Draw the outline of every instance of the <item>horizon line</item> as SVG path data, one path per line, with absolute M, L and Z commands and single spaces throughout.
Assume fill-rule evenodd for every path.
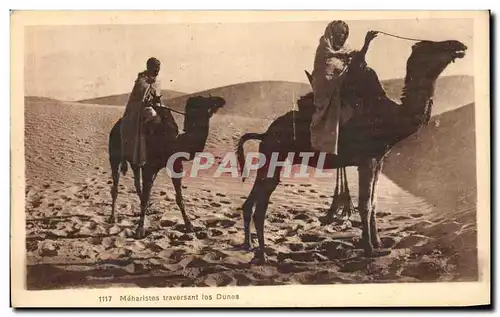
M 212 90 L 225 88 L 233 86 L 256 83 L 270 82 L 270 83 L 274 82 L 275 83 L 279 82 L 284 83 L 299 84 L 310 85 L 306 82 L 291 81 L 283 80 L 256 80 L 254 81 L 250 81 L 240 82 L 219 86 L 214 87 L 202 90 L 193 92 L 184 92 L 176 90 L 170 89 L 162 89 L 182 94 L 182 95 L 175 97 L 167 99 L 165 100 L 170 100 L 187 96 L 197 94 L 201 94 Z M 95 97 L 76 100 L 69 100 L 61 99 L 53 97 L 40 95 L 24 95 L 24 98 L 44 98 L 53 100 L 57 101 L 68 102 L 84 102 L 99 99 L 107 98 L 129 94 L 131 92 L 123 92 L 110 95 L 101 96 Z M 452 74 L 448 75 L 440 76 L 437 80 L 441 78 L 460 77 L 470 77 L 474 78 L 474 75 L 466 74 Z M 384 82 L 396 80 L 404 80 L 404 77 L 381 79 L 380 82 Z

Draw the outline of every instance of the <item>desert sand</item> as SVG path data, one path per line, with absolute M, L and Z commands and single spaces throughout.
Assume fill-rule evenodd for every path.
M 271 198 L 265 228 L 269 265 L 250 266 L 253 253 L 237 248 L 243 241 L 241 206 L 253 183 L 252 177 L 243 183 L 240 178 L 185 177 L 183 181 L 185 206 L 196 230 L 185 234 L 180 211 L 175 202 L 173 186 L 165 170 L 157 177 L 152 194 L 152 211 L 148 218 L 148 235 L 140 241 L 132 237 L 139 210 L 139 200 L 135 192 L 131 173 L 121 177 L 117 204 L 118 222 L 112 226 L 106 222 L 111 210 L 111 179 L 107 153 L 108 133 L 125 108 L 99 97 L 99 104 L 67 102 L 34 97 L 25 98 L 27 289 L 42 289 L 96 287 L 145 287 L 255 285 L 460 281 L 477 280 L 475 180 L 474 103 L 471 78 L 451 77 L 438 80 L 434 113 L 431 123 L 415 136 L 400 143 L 389 155 L 381 178 L 377 210 L 380 235 L 385 246 L 393 250 L 389 255 L 370 259 L 363 257 L 358 245 L 361 234 L 359 216 L 353 216 L 350 228 L 321 224 L 319 218 L 325 215 L 333 193 L 334 179 L 284 179 Z M 307 85 L 281 82 L 241 84 L 208 91 L 213 95 L 220 95 L 228 101 L 227 106 L 213 117 L 205 150 L 219 157 L 234 149 L 238 137 L 245 132 L 263 132 L 274 117 L 292 109 L 294 98 L 307 91 Z M 348 178 L 353 201 L 357 206 L 357 169 L 348 167 Z M 396 99 L 401 80 L 385 82 L 389 95 Z M 181 96 L 166 102 L 181 110 L 186 96 Z M 250 141 L 245 151 L 255 150 L 258 143 Z M 174 113 L 177 123 L 182 127 L 182 117 Z

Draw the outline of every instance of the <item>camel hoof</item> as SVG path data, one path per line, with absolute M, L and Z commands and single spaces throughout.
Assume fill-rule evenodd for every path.
M 255 249 L 252 243 L 250 242 L 245 242 L 244 244 L 243 242 L 242 248 L 247 251 L 253 251 L 251 250 Z
M 251 265 L 263 265 L 267 263 L 268 263 L 268 259 L 266 255 L 259 252 L 256 252 L 253 258 L 250 262 Z
M 333 216 L 326 215 L 328 216 L 320 216 L 318 219 L 323 226 L 324 224 L 324 226 L 332 224 L 334 221 L 334 220 Z
M 136 239 L 141 239 L 145 238 L 146 234 L 146 230 L 143 226 L 142 228 L 138 228 L 136 232 Z
M 373 252 L 371 257 L 381 257 L 389 255 L 392 253 L 392 250 L 388 248 L 382 248 L 380 249 L 375 249 Z
M 254 245 L 250 242 L 245 242 L 236 246 L 236 249 L 246 251 L 251 251 L 255 249 L 253 246 Z
M 364 238 L 360 241 L 359 248 L 360 246 L 363 250 L 364 256 L 367 257 L 372 257 L 374 249 L 374 248 L 370 240 Z
M 380 239 L 381 238 L 377 238 L 372 240 L 372 244 L 375 249 L 379 249 L 379 248 L 383 247 L 383 244 Z
M 185 229 L 186 233 L 190 233 L 194 232 L 194 228 L 190 222 L 186 222 L 188 223 L 185 223 Z
M 364 249 L 364 253 L 365 257 L 373 257 L 374 250 L 372 246 L 371 245 L 369 246 L 365 246 Z
M 107 219 L 107 223 L 112 224 L 116 223 L 116 216 L 113 215 L 111 216 Z

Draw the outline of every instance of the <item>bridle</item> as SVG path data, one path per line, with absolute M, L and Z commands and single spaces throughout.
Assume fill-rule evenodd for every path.
M 186 113 L 181 111 L 176 110 L 170 107 L 166 106 L 163 105 L 162 107 L 166 108 L 173 112 L 180 114 L 184 116 L 186 116 Z
M 186 113 L 178 110 L 176 110 L 168 106 L 164 105 L 161 106 L 164 108 L 166 108 L 173 112 L 180 114 L 184 116 L 186 116 Z M 213 97 L 212 96 L 209 92 L 209 98 Z
M 434 42 L 436 41 L 425 40 L 414 38 L 405 37 L 389 33 L 381 31 L 378 31 L 376 30 L 374 31 L 382 34 L 386 34 L 385 35 L 397 38 L 411 41 L 422 42 Z

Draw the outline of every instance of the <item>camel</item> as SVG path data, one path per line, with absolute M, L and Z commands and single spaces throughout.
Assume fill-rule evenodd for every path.
M 295 154 L 290 164 L 295 165 L 302 164 L 301 152 L 315 152 L 306 165 L 317 168 L 320 157 L 324 158 L 323 169 L 342 169 L 352 166 L 358 168 L 359 195 L 358 200 L 358 211 L 360 215 L 362 228 L 361 247 L 366 258 L 386 254 L 388 250 L 381 250 L 382 244 L 378 234 L 376 218 L 377 185 L 385 157 L 396 144 L 414 134 L 430 120 L 436 80 L 446 67 L 456 59 L 464 57 L 467 47 L 459 41 L 450 40 L 438 42 L 421 41 L 413 45 L 411 54 L 407 61 L 405 81 L 400 104 L 388 98 L 375 71 L 366 65 L 364 56 L 352 63 L 346 74 L 344 86 L 352 91 L 342 95 L 343 101 L 350 96 L 355 96 L 350 101 L 356 104 L 353 117 L 339 127 L 339 145 L 338 156 L 312 150 L 311 145 L 309 128 L 314 107 L 312 91 L 301 97 L 297 102 L 299 109 L 289 112 L 274 120 L 264 133 L 248 133 L 241 136 L 237 145 L 236 153 L 240 170 L 245 174 L 244 142 L 251 140 L 260 140 L 259 152 L 266 157 L 266 164 L 258 169 L 254 185 L 243 205 L 244 231 L 244 249 L 252 250 L 250 223 L 253 218 L 258 240 L 258 245 L 252 263 L 265 263 L 267 259 L 265 253 L 264 223 L 270 198 L 280 181 L 281 166 L 276 167 L 273 173 L 268 177 L 270 153 L 278 152 L 278 161 L 282 162 L 291 154 Z
M 194 230 L 186 213 L 182 193 L 182 178 L 176 176 L 183 171 L 182 163 L 193 159 L 196 153 L 203 150 L 209 133 L 209 119 L 226 103 L 222 97 L 211 97 L 196 96 L 188 98 L 185 109 L 184 133 L 179 134 L 177 125 L 168 107 L 154 107 L 160 118 L 159 122 L 151 121 L 146 124 L 146 152 L 147 162 L 142 166 L 134 165 L 129 160 L 127 164 L 121 165 L 121 135 L 120 130 L 121 118 L 115 123 L 109 135 L 109 143 L 108 147 L 109 161 L 111 166 L 113 183 L 111 190 L 112 202 L 112 208 L 109 222 L 114 223 L 116 219 L 116 204 L 120 174 L 119 170 L 125 175 L 130 163 L 134 176 L 134 184 L 141 203 L 140 217 L 135 238 L 142 239 L 146 234 L 144 223 L 150 204 L 150 196 L 154 181 L 159 171 L 165 167 L 171 170 L 171 177 L 176 193 L 176 202 L 182 214 L 186 232 Z M 188 157 L 179 156 L 176 160 L 173 155 L 181 152 L 188 153 Z M 170 158 L 174 158 L 172 165 L 168 164 Z M 142 175 L 142 189 L 141 186 L 141 173 Z

